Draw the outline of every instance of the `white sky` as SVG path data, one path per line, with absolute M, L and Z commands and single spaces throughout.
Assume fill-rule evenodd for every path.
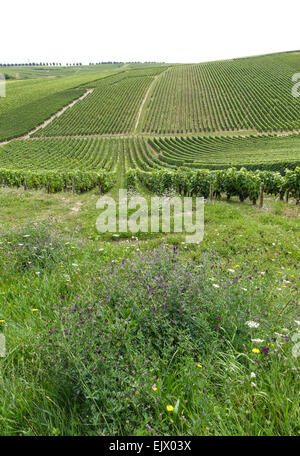
M 50 0 L 22 0 L 6 1 L 2 0 L 0 6 L 1 28 L 0 63 L 37 61 L 66 62 L 133 61 L 197 62 L 300 49 L 300 1 L 288 0 L 283 1 L 269 0 L 180 0 Z

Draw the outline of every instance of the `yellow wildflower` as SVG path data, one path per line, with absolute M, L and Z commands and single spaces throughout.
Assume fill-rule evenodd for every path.
M 31 312 L 37 312 L 39 310 L 35 308 L 31 310 L 33 311 Z
M 202 368 L 202 365 L 201 364 L 197 364 L 197 367 Z
M 168 412 L 172 412 L 174 409 L 175 408 L 171 405 L 167 405 L 166 408 L 166 409 Z
M 256 348 L 254 348 L 253 347 L 252 352 L 256 354 L 260 353 L 260 350 Z
M 157 387 L 152 387 L 153 391 L 157 391 Z

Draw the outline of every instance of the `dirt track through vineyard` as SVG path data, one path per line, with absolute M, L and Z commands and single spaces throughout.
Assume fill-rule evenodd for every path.
M 139 122 L 142 111 L 146 101 L 147 101 L 148 96 L 155 82 L 158 78 L 161 75 L 156 75 L 150 85 L 147 91 L 139 109 L 139 110 L 136 121 L 134 129 L 134 132 L 136 132 Z
M 48 125 L 56 118 L 60 117 L 67 109 L 72 107 L 77 103 L 82 100 L 88 95 L 92 93 L 94 91 L 94 87 L 86 91 L 83 95 L 76 99 L 56 113 L 48 119 L 31 131 L 25 135 L 17 138 L 12 138 L 11 140 L 5 141 L 0 143 L 0 146 L 4 145 L 16 140 L 23 140 L 30 139 L 30 136 L 35 133 L 39 130 L 44 128 Z
M 81 138 L 102 137 L 127 138 L 133 136 L 149 137 L 149 138 L 154 136 L 153 134 L 144 132 L 136 133 L 142 112 L 151 90 L 155 82 L 163 73 L 156 75 L 148 88 L 144 98 L 140 106 L 134 128 L 133 132 L 123 133 L 88 134 L 68 135 L 58 135 L 39 137 L 31 137 L 33 134 L 49 125 L 53 120 L 59 117 L 69 108 L 71 108 L 77 103 L 85 98 L 94 91 L 94 88 L 87 89 L 85 93 L 57 112 L 44 122 L 25 135 L 11 139 L 6 141 L 0 142 L 0 147 L 14 141 L 31 139 L 31 140 L 63 138 Z M 215 132 L 214 136 L 228 136 L 228 137 L 237 135 L 245 138 L 251 135 L 260 136 L 268 135 L 270 133 L 276 134 L 278 137 L 283 136 L 287 136 L 295 134 L 300 134 L 300 130 L 282 131 L 274 131 L 258 133 L 254 130 L 249 130 L 249 134 L 246 130 L 226 130 L 228 131 L 221 130 Z M 168 137 L 173 137 L 178 135 L 172 133 L 156 134 L 161 138 Z M 185 133 L 184 136 L 195 136 L 195 132 L 191 133 Z M 196 136 L 207 136 L 199 132 Z

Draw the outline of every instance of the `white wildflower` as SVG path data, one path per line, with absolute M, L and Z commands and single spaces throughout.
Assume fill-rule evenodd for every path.
M 219 288 L 221 287 L 217 284 L 213 284 L 213 285 L 215 288 Z
M 251 383 L 251 387 L 256 387 L 257 386 L 256 383 L 252 382 Z
M 250 376 L 251 378 L 255 378 L 256 376 L 257 375 L 253 372 L 251 372 Z
M 257 328 L 261 325 L 257 322 L 253 321 L 246 321 L 245 324 L 246 325 L 251 328 Z
M 256 338 L 258 339 L 251 339 L 252 343 L 253 342 L 261 343 L 265 341 L 262 339 Z

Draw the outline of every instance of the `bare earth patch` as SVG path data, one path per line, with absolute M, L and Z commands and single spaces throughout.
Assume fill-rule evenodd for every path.
M 74 213 L 78 213 L 81 209 L 82 204 L 81 202 L 77 202 L 74 207 L 71 208 L 71 211 Z

